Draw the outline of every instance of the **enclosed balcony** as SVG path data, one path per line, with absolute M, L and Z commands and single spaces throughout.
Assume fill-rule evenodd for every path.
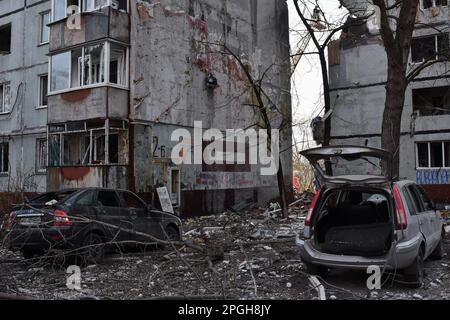
M 58 53 L 50 57 L 50 91 L 48 97 L 48 123 L 84 120 L 95 118 L 116 118 L 127 119 L 129 102 L 128 79 L 128 47 L 109 41 L 101 41 L 90 45 L 80 46 L 68 51 Z
M 50 24 L 50 52 L 64 50 L 85 43 L 107 38 L 113 39 L 128 44 L 130 41 L 130 21 L 128 11 L 128 0 L 53 0 L 52 5 L 52 21 Z

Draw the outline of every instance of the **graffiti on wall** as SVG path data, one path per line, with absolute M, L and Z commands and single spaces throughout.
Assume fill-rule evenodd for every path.
M 417 184 L 424 185 L 437 185 L 450 184 L 450 169 L 426 169 L 424 170 L 417 170 L 416 173 L 416 180 Z

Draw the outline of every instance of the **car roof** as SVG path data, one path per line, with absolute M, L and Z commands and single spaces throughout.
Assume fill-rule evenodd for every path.
M 75 188 L 63 189 L 56 191 L 50 191 L 45 193 L 61 193 L 73 191 L 74 192 L 78 192 L 87 190 L 100 191 L 112 191 L 129 192 L 133 193 L 132 191 L 123 189 L 102 188 L 99 187 L 88 187 L 84 188 Z

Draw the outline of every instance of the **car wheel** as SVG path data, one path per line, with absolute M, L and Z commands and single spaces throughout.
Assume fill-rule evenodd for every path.
M 35 251 L 27 249 L 22 249 L 24 250 L 21 250 L 22 255 L 26 260 L 34 258 L 36 254 Z
M 329 268 L 323 266 L 313 265 L 315 264 L 306 263 L 306 272 L 311 275 L 316 275 L 321 277 L 325 277 L 327 276 L 329 272 Z
M 168 241 L 175 242 L 180 241 L 180 236 L 178 231 L 175 227 L 171 226 L 168 226 L 165 231 L 166 236 L 166 240 Z
M 82 247 L 82 257 L 85 263 L 92 264 L 96 264 L 102 261 L 104 254 L 104 245 L 103 240 L 98 234 L 94 233 L 89 233 L 84 239 Z
M 445 237 L 446 236 L 442 235 L 440 240 L 437 246 L 430 256 L 431 259 L 440 260 L 443 258 L 445 251 Z
M 411 266 L 404 270 L 405 279 L 408 286 L 414 288 L 419 288 L 423 285 L 425 275 L 424 270 L 424 254 L 422 249 L 421 248 L 418 255 Z

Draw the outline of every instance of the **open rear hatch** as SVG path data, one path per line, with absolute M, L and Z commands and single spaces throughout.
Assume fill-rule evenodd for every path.
M 332 146 L 328 147 L 323 147 L 307 150 L 299 153 L 307 158 L 315 170 L 316 176 L 322 186 L 326 184 L 332 184 L 336 185 L 347 184 L 389 184 L 392 180 L 391 165 L 392 159 L 391 155 L 385 150 L 367 147 L 353 146 Z

